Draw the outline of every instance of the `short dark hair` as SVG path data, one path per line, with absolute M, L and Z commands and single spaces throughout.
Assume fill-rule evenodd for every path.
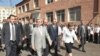
M 73 26 L 73 22 L 69 22 L 68 24 L 68 28 Z
M 7 18 L 10 19 L 12 17 L 18 17 L 12 14 Z

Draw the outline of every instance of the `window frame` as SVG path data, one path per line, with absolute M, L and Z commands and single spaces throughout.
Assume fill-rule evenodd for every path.
M 71 22 L 76 21 L 80 21 L 81 19 L 81 7 L 79 6 L 75 7 L 73 7 L 68 9 L 68 17 L 70 22 L 73 21 Z M 74 15 L 72 20 L 71 18 L 71 14 L 74 13 L 73 15 Z M 77 15 L 79 15 L 79 19 L 78 16 Z M 78 14 L 76 13 L 79 12 Z M 72 10 L 72 11 L 71 12 L 71 10 Z
M 53 12 L 46 12 L 46 18 L 49 22 L 53 22 L 53 17 L 54 17 Z M 49 17 L 48 16 L 49 15 Z M 51 13 L 51 14 L 50 14 Z M 50 18 L 49 18 L 50 17 Z
M 59 10 L 56 11 L 56 16 L 58 21 L 64 22 L 65 21 L 65 9 Z M 60 16 L 58 17 L 58 16 Z M 63 15 L 63 16 L 62 16 Z M 60 18 L 59 18 L 60 17 Z

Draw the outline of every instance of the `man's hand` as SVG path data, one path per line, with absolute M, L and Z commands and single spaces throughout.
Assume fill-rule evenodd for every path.
M 80 44 L 80 40 L 77 40 L 77 43 Z
M 25 36 L 21 39 L 24 40 L 28 37 Z
M 50 41 L 50 47 L 52 45 L 52 41 Z
M 33 46 L 31 46 L 34 51 L 36 51 L 36 48 Z
M 5 47 L 5 44 L 2 44 L 2 49 L 6 48 Z

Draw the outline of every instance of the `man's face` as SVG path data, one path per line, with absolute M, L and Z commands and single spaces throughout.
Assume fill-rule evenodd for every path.
M 33 21 L 34 20 L 30 19 L 30 23 L 33 23 Z
M 68 30 L 72 31 L 74 28 L 74 26 L 72 26 L 68 28 L 70 29 Z
M 55 25 L 57 23 L 57 19 L 54 19 L 53 22 Z
M 18 20 L 21 24 L 22 20 L 21 19 Z
M 15 17 L 11 16 L 10 20 L 12 24 L 13 23 L 15 22 Z
M 47 25 L 48 24 L 48 20 L 44 20 L 44 24 Z
M 37 20 L 37 25 L 40 26 L 42 24 L 42 20 L 40 19 Z

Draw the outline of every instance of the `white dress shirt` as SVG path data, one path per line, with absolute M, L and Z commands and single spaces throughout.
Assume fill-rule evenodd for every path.
M 58 35 L 61 35 L 62 34 L 62 30 L 60 26 L 58 26 Z
M 42 26 L 39 26 L 38 29 L 42 36 L 43 33 L 42 32 Z
M 100 31 L 100 27 L 96 27 L 95 30 L 96 33 L 99 33 Z
M 63 30 L 63 39 L 64 43 L 74 43 L 74 39 L 77 40 L 77 37 L 74 30 L 70 31 L 67 27 L 64 27 Z
M 90 27 L 90 34 L 92 34 L 93 36 L 94 32 L 94 28 L 92 27 Z

